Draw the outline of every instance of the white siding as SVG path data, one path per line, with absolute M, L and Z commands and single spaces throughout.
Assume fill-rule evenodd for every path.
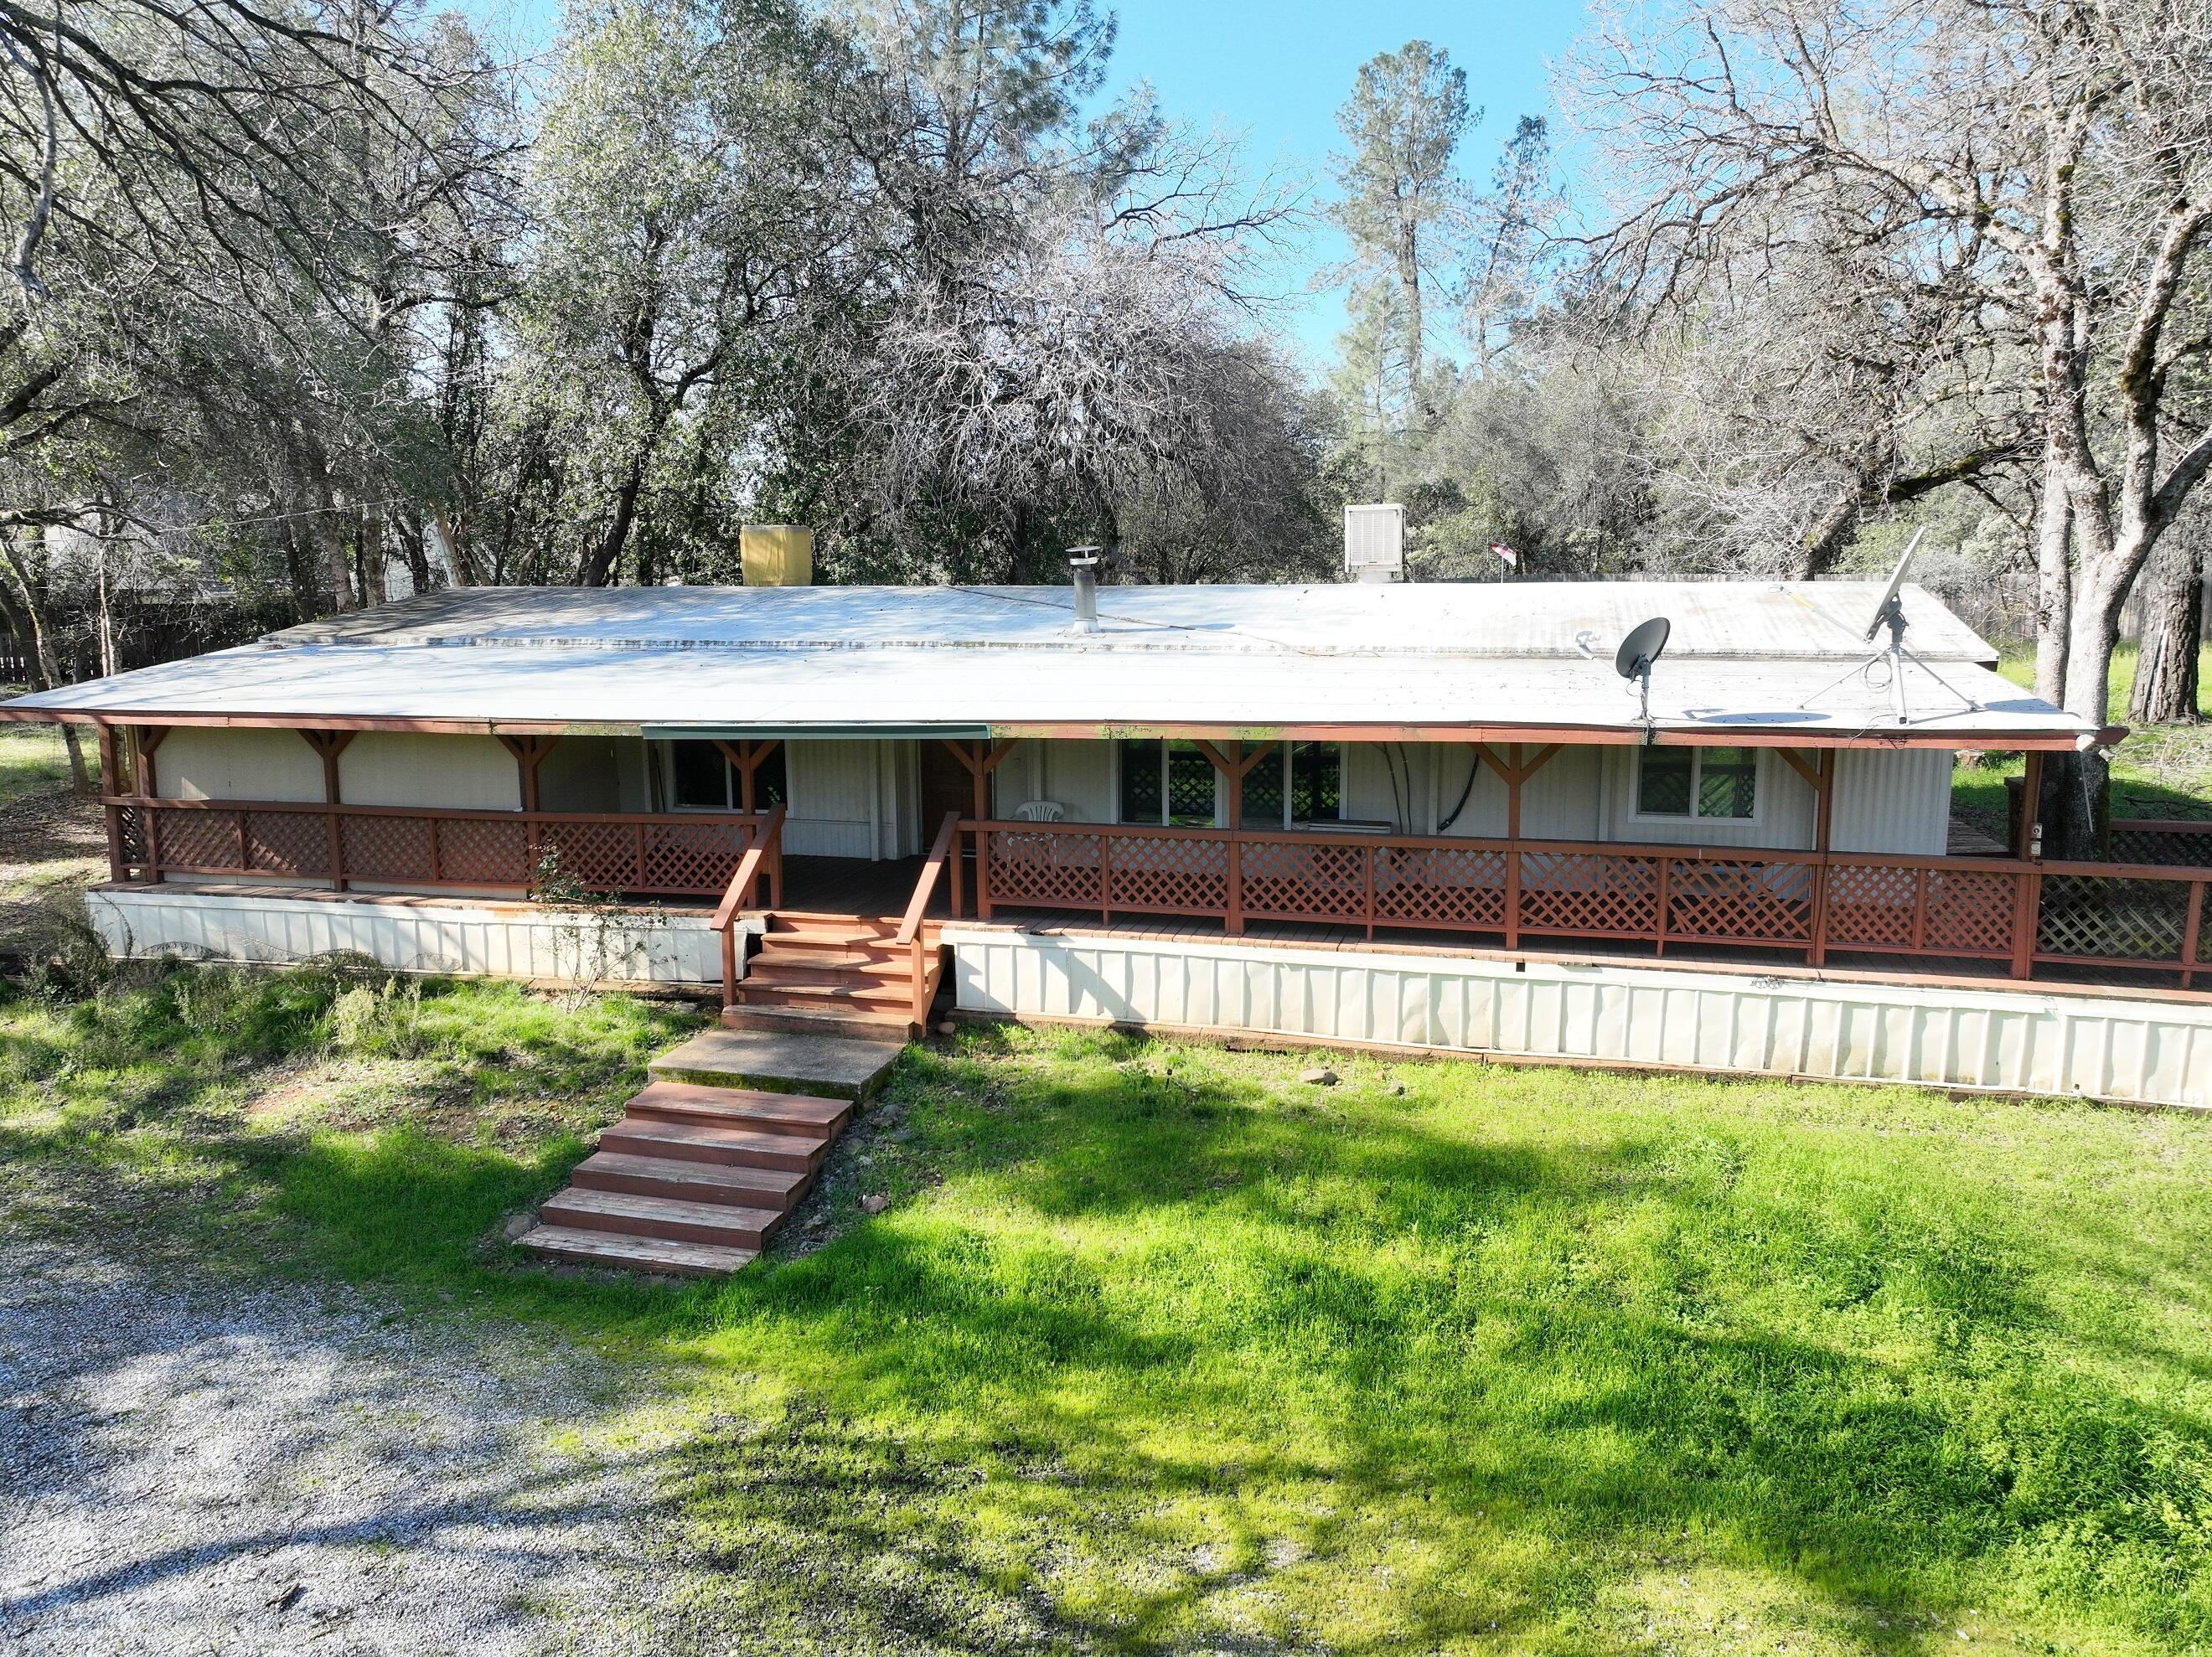
M 1643 1065 L 1741 1073 L 1926 1083 L 1948 1087 L 2193 1107 L 2212 1107 L 2212 1006 L 2116 996 L 1841 980 L 1686 968 L 1292 947 L 1068 933 L 1047 936 L 950 926 L 958 1007 L 981 1013 L 1176 1026 L 1387 1045 L 1407 1049 Z
M 154 781 L 162 798 L 320 803 L 325 798 L 322 760 L 297 731 L 286 728 L 173 726 L 154 752 Z
M 1342 781 L 1344 817 L 1358 821 L 1393 823 L 1401 832 L 1422 833 L 1433 822 L 1429 756 L 1425 744 L 1346 744 L 1344 747 Z M 1395 785 L 1393 761 L 1403 754 L 1407 763 L 1397 767 Z
M 88 893 L 89 917 L 112 954 L 123 958 L 179 955 L 190 958 L 289 965 L 338 950 L 365 954 L 392 971 L 497 975 L 573 982 L 706 984 L 720 982 L 720 941 L 703 912 L 568 911 L 452 897 L 384 902 L 330 897 L 281 898 L 138 889 L 108 889 Z
M 1024 740 L 1010 750 L 994 774 L 994 810 L 1002 817 L 1010 817 L 1018 805 L 1032 800 L 1051 800 L 1062 805 L 1068 821 L 1109 822 L 1115 821 L 1117 809 L 1114 744 L 1108 740 Z
M 794 740 L 787 744 L 787 781 L 790 797 L 782 842 L 787 853 L 870 859 L 878 855 L 877 822 L 882 804 L 878 743 L 853 740 Z
M 447 809 L 520 810 L 522 803 L 517 760 L 495 737 L 365 731 L 356 736 L 339 758 L 342 797 L 347 804 L 423 806 Z
M 1831 827 L 1832 850 L 1942 856 L 1948 848 L 1954 755 L 1948 750 L 1848 750 L 1838 752 Z
M 623 810 L 620 747 L 625 740 L 605 737 L 563 736 L 542 761 L 539 771 L 539 798 L 542 809 L 550 811 L 613 812 Z M 636 739 L 628 739 L 629 745 L 638 746 Z

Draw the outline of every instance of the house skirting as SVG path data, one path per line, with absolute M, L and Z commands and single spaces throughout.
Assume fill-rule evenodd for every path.
M 1951 1089 L 2212 1108 L 2212 1005 L 2096 989 L 2019 988 L 1773 974 L 1700 967 L 1501 958 L 1396 949 L 1382 950 L 953 925 L 943 935 L 953 950 L 957 1007 L 963 1013 L 1048 1020 L 1077 1020 L 1523 1059 L 1651 1066 L 1731 1074 L 1923 1083 Z
M 110 952 L 118 957 L 180 956 L 222 962 L 289 964 L 341 950 L 364 955 L 398 972 L 509 976 L 572 984 L 718 986 L 720 977 L 720 942 L 704 911 L 550 907 L 502 901 L 317 892 L 226 891 L 220 889 L 97 887 L 87 894 L 90 920 Z

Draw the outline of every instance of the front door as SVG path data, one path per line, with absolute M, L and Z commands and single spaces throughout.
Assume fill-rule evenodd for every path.
M 925 845 L 933 841 L 938 828 L 948 812 L 956 812 L 963 818 L 972 816 L 975 805 L 973 776 L 963 762 L 939 740 L 926 738 L 918 743 L 921 838 Z

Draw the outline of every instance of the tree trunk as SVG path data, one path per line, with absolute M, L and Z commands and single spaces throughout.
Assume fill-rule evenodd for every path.
M 362 507 L 359 519 L 358 555 L 363 605 L 374 607 L 387 602 L 386 565 L 386 561 L 385 510 L 380 504 Z
M 54 689 L 69 681 L 55 643 L 53 622 L 46 608 L 45 583 L 27 555 L 27 539 L 0 537 L 0 547 L 4 547 L 7 569 L 23 614 L 31 626 L 33 653 L 30 664 L 37 690 Z M 76 725 L 65 721 L 60 725 L 70 769 L 72 788 L 82 794 L 93 791 Z M 42 552 L 44 531 L 27 530 L 25 537 L 38 537 Z M 35 563 L 42 569 L 45 561 L 42 555 Z
M 2147 572 L 2141 647 L 2130 696 L 2129 721 L 2135 725 L 2191 722 L 2198 719 L 2199 663 L 2205 580 L 2204 540 L 2191 534 L 2171 535 Z
M 2072 574 L 2070 562 L 2071 508 L 2062 470 L 2054 456 L 2046 449 L 2038 527 L 2038 592 L 2036 617 L 2034 690 L 2038 697 L 2056 706 L 2063 701 L 2072 607 Z
M 580 585 L 588 587 L 606 586 L 618 565 L 634 519 L 637 500 L 641 491 L 644 460 L 641 456 L 633 465 L 617 494 L 614 517 L 598 547 L 592 553 L 580 574 Z

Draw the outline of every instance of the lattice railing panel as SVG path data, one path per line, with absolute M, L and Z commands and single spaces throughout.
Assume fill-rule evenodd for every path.
M 1677 861 L 1671 865 L 1668 890 L 1668 932 L 1672 937 L 1784 944 L 1811 942 L 1813 871 L 1808 865 L 1787 862 L 1746 859 Z
M 432 822 L 427 819 L 392 816 L 342 816 L 342 853 L 348 878 L 392 882 L 431 882 L 435 877 L 432 853 Z
M 646 827 L 646 864 L 639 890 L 718 895 L 726 890 L 748 845 L 750 831 L 744 824 L 706 821 L 695 822 L 652 823 Z
M 2108 844 L 2112 860 L 2118 863 L 2188 867 L 2212 867 L 2212 822 L 2176 829 L 2148 829 L 2123 819 L 2110 822 Z
M 164 867 L 244 872 L 237 814 L 226 810 L 156 810 L 153 811 L 157 847 Z
M 1921 947 L 1930 952 L 1997 958 L 2008 957 L 2013 952 L 2018 877 L 1999 872 L 1933 870 L 1926 872 L 1926 902 Z
M 2038 953 L 2061 957 L 2179 962 L 2185 935 L 2189 889 L 2186 882 L 2051 874 L 2043 877 L 2037 944 Z
M 1365 847 L 1320 842 L 1297 844 L 1265 841 L 1247 843 L 1239 849 L 1243 907 L 1247 915 L 1282 920 L 1360 920 L 1365 917 L 1366 889 Z
M 1413 925 L 1466 927 L 1471 930 L 1502 930 L 1506 915 L 1505 854 L 1493 848 L 1388 848 L 1377 853 L 1376 906 L 1377 920 Z
M 1109 904 L 1115 908 L 1204 914 L 1225 912 L 1227 895 L 1227 842 L 1216 839 L 1167 835 L 1116 840 L 1112 848 L 1109 874 Z
M 122 862 L 126 868 L 142 868 L 148 858 L 143 816 L 140 808 L 124 806 L 116 808 Z
M 1043 834 L 994 833 L 989 837 L 991 900 L 1012 906 L 1100 909 L 1104 905 L 1100 877 L 1103 835 L 1097 834 Z
M 556 870 L 558 877 L 592 892 L 635 891 L 641 889 L 636 831 L 631 824 L 588 822 L 560 822 L 544 823 L 540 829 L 540 877 Z
M 1919 871 L 1910 867 L 1841 864 L 1831 865 L 1828 877 L 1826 941 L 1831 947 L 1909 948 L 1912 941 Z
M 438 822 L 440 878 L 447 883 L 529 886 L 535 879 L 528 830 L 523 821 L 457 818 Z
M 1657 926 L 1658 862 L 1652 857 L 1584 852 L 1529 852 L 1522 853 L 1520 920 L 1522 929 L 1539 932 L 1637 937 L 1656 937 Z
M 246 814 L 247 860 L 251 870 L 295 877 L 327 877 L 330 872 L 330 842 L 327 817 L 320 815 L 295 812 L 253 812 Z

